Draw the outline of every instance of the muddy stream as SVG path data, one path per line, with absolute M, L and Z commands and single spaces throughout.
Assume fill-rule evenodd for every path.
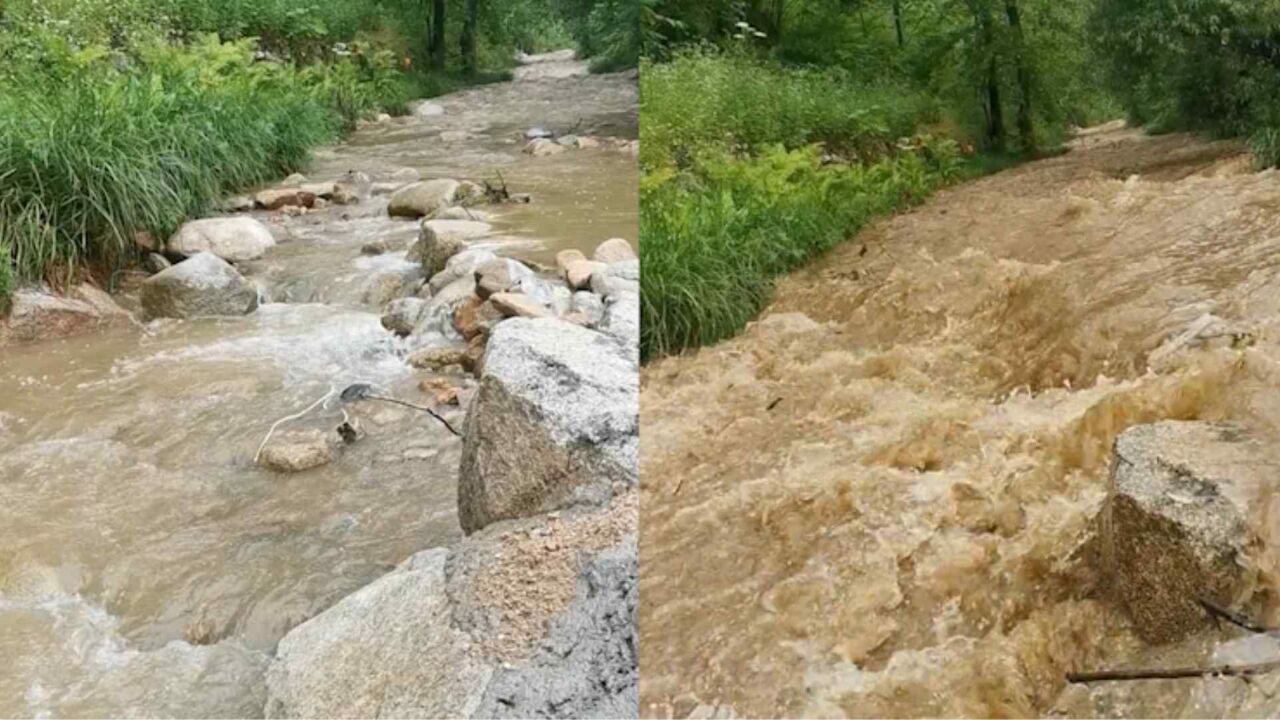
M 296 475 L 279 475 L 254 466 L 254 452 L 273 421 L 307 406 L 332 388 L 369 381 L 385 394 L 423 403 L 417 382 L 425 376 L 403 362 L 408 344 L 384 330 L 370 290 L 381 275 L 412 272 L 403 252 L 417 234 L 417 222 L 389 219 L 384 194 L 358 206 L 336 206 L 297 216 L 255 211 L 283 240 L 269 255 L 242 268 L 271 301 L 246 318 L 154 323 L 4 350 L 0 360 L 0 599 L 0 717 L 146 716 L 237 717 L 262 715 L 264 662 L 284 633 L 424 548 L 449 544 L 461 536 L 454 509 L 460 442 L 422 414 L 369 402 L 354 411 L 368 435 L 328 466 Z M 384 183 L 405 166 L 424 176 L 506 181 L 511 191 L 532 193 L 532 204 L 485 207 L 496 234 L 480 241 L 518 258 L 545 262 L 566 246 L 589 250 L 608 237 L 636 238 L 637 173 L 633 155 L 609 149 L 576 149 L 540 159 L 520 153 L 528 127 L 628 139 L 637 136 L 635 74 L 585 76 L 585 63 L 557 60 L 519 68 L 514 82 L 474 88 L 433 100 L 444 113 L 397 118 L 362 128 L 340 146 L 321 150 L 305 173 L 312 181 L 332 180 L 353 169 Z M 292 426 L 333 430 L 343 417 L 332 407 Z M 382 256 L 362 256 L 361 245 L 382 238 L 395 250 Z
M 650 365 L 642 378 L 642 714 L 661 716 L 1185 716 L 1264 715 L 1275 710 L 1275 680 L 1214 679 L 1066 686 L 1067 670 L 1203 663 L 1234 633 L 1210 630 L 1179 644 L 1154 648 L 1141 643 L 1085 553 L 1106 486 L 1112 440 L 1127 426 L 1162 419 L 1233 420 L 1264 438 L 1280 438 L 1280 173 L 1255 173 L 1237 145 L 1181 135 L 1153 137 L 1115 124 L 1083 132 L 1067 153 L 944 191 L 915 211 L 884 220 L 780 283 L 773 303 L 742 336 L 715 347 Z M 1174 340 L 1208 313 L 1215 329 L 1184 342 Z M 1255 612 L 1276 625 L 1280 607 L 1273 597 Z

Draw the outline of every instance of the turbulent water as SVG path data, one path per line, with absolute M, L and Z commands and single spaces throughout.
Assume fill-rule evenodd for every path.
M 289 240 L 245 269 L 277 301 L 244 318 L 159 323 L 4 350 L 0 359 L 0 560 L 0 717 L 136 716 L 236 717 L 261 715 L 264 702 L 262 670 L 275 644 L 290 628 L 380 575 L 412 553 L 459 538 L 454 502 L 460 443 L 437 424 L 390 405 L 354 410 L 368 434 L 331 465 L 293 476 L 258 470 L 251 459 L 272 422 L 351 382 L 371 382 L 390 395 L 419 400 L 418 375 L 403 362 L 404 345 L 380 327 L 378 309 L 363 300 L 374 275 L 406 269 L 403 249 L 416 234 L 416 223 L 388 219 L 384 196 L 360 206 L 330 209 L 296 217 L 259 213 Z M 559 61 L 522 68 L 515 82 L 476 88 L 437 99 L 443 115 L 399 118 L 365 127 L 341 146 L 322 151 L 306 173 L 312 181 L 336 178 L 352 168 L 385 182 L 397 168 L 414 167 L 425 176 L 505 181 L 512 192 L 532 192 L 534 203 L 490 208 L 497 236 L 487 240 L 516 256 L 543 261 L 564 247 L 591 248 L 608 237 L 635 238 L 637 173 L 633 156 L 611 150 L 572 150 L 547 159 L 521 155 L 523 130 L 531 126 L 626 138 L 636 137 L 636 92 L 634 75 L 586 76 L 584 63 Z M 297 425 L 331 429 L 342 421 L 342 409 L 330 406 Z M 374 257 L 360 255 L 363 243 L 385 237 L 400 251 Z
M 1180 135 L 1152 137 L 1115 125 L 1081 133 L 1067 153 L 946 191 L 916 211 L 885 220 L 779 284 L 774 302 L 742 336 L 713 348 L 652 364 L 642 379 L 642 714 L 750 716 L 1210 716 L 1275 713 L 1274 686 L 1228 679 L 1066 687 L 1065 671 L 1203 662 L 1234 634 L 1209 632 L 1173 647 L 1144 647 L 1086 559 L 1105 488 L 1112 441 L 1127 426 L 1166 418 L 1236 420 L 1266 439 L 1280 435 L 1280 173 L 1254 173 L 1237 146 Z M 1280 618 L 1274 597 L 1261 619 Z

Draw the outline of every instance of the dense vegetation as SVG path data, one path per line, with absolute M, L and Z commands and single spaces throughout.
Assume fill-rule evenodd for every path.
M 166 0 L 6 0 L 0 3 L 0 305 L 17 282 L 43 279 L 59 284 L 87 266 L 109 270 L 136 254 L 132 237 L 139 231 L 164 237 L 184 220 L 206 212 L 226 193 L 278 178 L 304 165 L 313 146 L 330 141 L 374 112 L 403 112 L 406 101 L 503 75 L 518 51 L 536 52 L 579 44 L 604 69 L 632 63 L 638 53 L 637 35 L 612 24 L 637 14 L 632 5 L 612 0 Z
M 1158 130 L 1199 129 L 1248 139 L 1260 167 L 1280 165 L 1280 3 L 1275 0 L 1097 0 L 1090 25 L 1092 39 L 1107 72 L 1107 81 L 1132 120 Z
M 737 333 L 767 303 L 773 278 L 851 236 L 870 219 L 920 201 L 937 187 L 985 167 L 1002 166 L 1008 159 L 1042 152 L 1056 144 L 1069 124 L 1088 124 L 1114 113 L 1109 99 L 1090 84 L 1085 5 L 1042 0 L 758 0 L 753 2 L 670 0 L 653 5 L 645 34 L 647 62 L 642 72 L 642 253 L 644 257 L 642 351 L 647 359 L 713 342 Z

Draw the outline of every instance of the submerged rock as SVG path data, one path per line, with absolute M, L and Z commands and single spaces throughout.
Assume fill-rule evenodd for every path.
M 1208 619 L 1197 599 L 1203 597 L 1230 608 L 1250 598 L 1259 588 L 1258 556 L 1263 543 L 1253 514 L 1268 512 L 1266 499 L 1280 464 L 1237 426 L 1198 422 L 1168 421 L 1132 427 L 1117 438 L 1109 493 L 1102 515 L 1102 560 L 1118 598 L 1128 611 L 1139 635 L 1152 644 L 1172 641 L 1207 626 Z
M 612 497 L 615 483 L 630 487 L 637 481 L 638 420 L 638 386 L 636 365 L 620 345 L 606 336 L 556 319 L 515 319 L 499 323 L 490 334 L 478 391 L 468 417 L 458 489 L 460 521 L 465 532 L 473 532 L 497 520 L 524 517 L 579 504 L 602 506 Z
M 265 190 L 256 194 L 254 198 L 256 206 L 269 210 L 277 210 L 288 207 L 301 207 L 310 208 L 315 207 L 317 200 L 317 194 L 301 188 L 278 188 Z
M 459 183 L 451 179 L 436 179 L 411 184 L 393 193 L 389 199 L 388 212 L 392 217 L 420 217 L 429 215 L 439 209 L 456 204 Z
M 562 153 L 566 151 L 565 147 L 550 139 L 534 139 L 524 147 L 523 152 L 536 157 L 542 157 L 554 155 Z
M 149 318 L 165 317 L 178 318 L 224 315 L 243 315 L 255 311 L 258 305 L 258 289 L 228 263 L 211 252 L 202 252 L 149 278 L 142 284 L 141 301 L 143 309 Z
M 168 242 L 167 247 L 169 253 L 188 257 L 207 252 L 227 261 L 238 262 L 259 258 L 269 249 L 276 245 L 276 241 L 270 230 L 262 223 L 250 217 L 230 217 L 226 218 L 210 218 L 192 221 L 184 224 Z
M 365 173 L 351 171 L 346 174 L 333 185 L 332 202 L 344 205 L 358 204 L 369 199 L 373 194 L 373 184 L 371 180 Z
M 494 668 L 476 653 L 471 636 L 453 627 L 445 574 L 446 549 L 434 549 L 414 555 L 394 571 L 349 596 L 326 611 L 290 631 L 280 643 L 267 673 L 268 696 L 265 711 L 268 718 L 356 717 L 470 717 L 478 707 Z
M 260 465 L 279 472 L 299 472 L 328 464 L 334 460 L 336 453 L 334 444 L 326 433 L 317 429 L 288 431 L 274 436 L 263 449 L 258 459 Z

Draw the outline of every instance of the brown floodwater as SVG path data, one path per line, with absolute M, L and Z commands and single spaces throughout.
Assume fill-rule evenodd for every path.
M 1224 657 L 1276 658 L 1280 647 L 1240 648 L 1231 631 L 1206 632 L 1174 646 L 1147 648 L 1108 596 L 1088 552 L 1106 487 L 1112 441 L 1126 426 L 1163 419 L 1233 420 L 1268 441 L 1280 435 L 1280 173 L 1253 173 L 1239 146 L 1182 135 L 1151 137 L 1113 124 L 1076 137 L 1069 152 L 942 192 L 920 208 L 882 221 L 779 283 L 773 304 L 739 338 L 645 368 L 642 389 L 641 679 L 642 713 L 650 716 L 981 717 L 1076 716 L 1275 716 L 1275 682 L 1228 679 L 1066 686 L 1064 672 L 1120 666 L 1173 666 Z M 1218 330 L 1181 345 L 1175 339 L 1207 313 Z M 1274 625 L 1280 617 L 1273 594 L 1253 612 Z
M 272 423 L 353 382 L 371 382 L 386 394 L 418 400 L 420 374 L 404 364 L 406 344 L 380 328 L 378 309 L 362 302 L 366 288 L 378 273 L 407 271 L 403 249 L 417 234 L 417 223 L 389 219 L 384 196 L 355 208 L 334 208 L 293 218 L 260 212 L 287 240 L 245 270 L 274 299 L 251 316 L 117 328 L 83 337 L 3 349 L 0 356 L 0 636 L 0 717 L 155 716 L 260 717 L 264 703 L 263 672 L 268 655 L 285 632 L 424 548 L 449 544 L 461 536 L 454 509 L 460 442 L 428 418 L 390 406 L 352 408 L 368 435 L 329 466 L 290 476 L 257 469 L 252 456 Z M 532 125 L 633 139 L 636 133 L 635 75 L 582 76 L 583 63 L 562 61 L 522 70 L 519 81 L 476 88 L 437 99 L 443 115 L 399 118 L 361 128 L 343 145 L 321 151 L 306 172 L 312 181 L 332 179 L 353 168 L 385 182 L 397 168 L 414 167 L 428 177 L 504 178 L 512 192 L 532 192 L 533 204 L 487 208 L 496 233 L 482 242 L 531 259 L 546 259 L 564 247 L 590 249 L 608 237 L 637 238 L 636 165 L 632 155 L 612 150 L 573 150 L 545 159 L 523 155 L 521 134 Z M 343 409 L 333 403 L 291 426 L 331 429 L 343 420 Z M 361 256 L 360 246 L 382 237 L 400 250 L 376 257 Z

